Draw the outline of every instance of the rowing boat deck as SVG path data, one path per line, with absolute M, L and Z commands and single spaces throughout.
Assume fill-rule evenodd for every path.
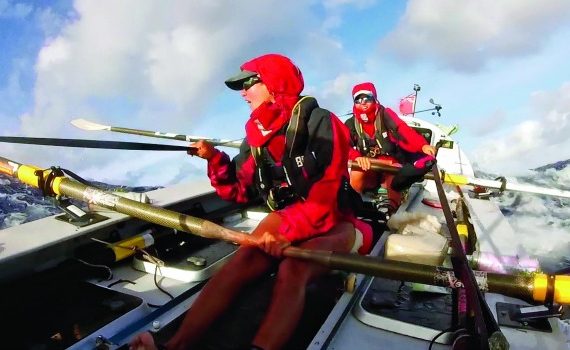
M 441 301 L 441 295 L 430 293 L 421 297 L 420 303 L 415 303 L 409 292 L 411 288 L 408 283 L 358 275 L 359 283 L 355 294 L 346 293 L 342 296 L 329 317 L 317 334 L 308 349 L 367 349 L 373 344 L 389 349 L 417 349 L 426 348 L 431 345 L 433 349 L 448 349 L 450 337 L 443 334 L 430 344 L 433 338 L 445 329 L 445 309 L 449 313 L 448 317 L 451 321 L 451 306 Z M 478 248 L 485 251 L 508 255 L 524 254 L 524 250 L 516 244 L 516 235 L 495 204 L 487 200 L 468 198 L 467 202 L 473 223 L 477 229 Z M 549 331 L 541 331 L 501 326 L 501 330 L 509 342 L 511 349 L 567 349 L 565 336 L 557 319 L 548 319 Z M 411 188 L 409 204 L 398 209 L 404 211 L 422 212 L 438 216 L 443 223 L 443 215 L 440 210 L 421 202 L 426 197 L 433 198 L 428 191 L 415 191 Z M 486 293 L 485 298 L 496 320 L 497 318 L 497 303 L 505 303 L 531 305 L 522 300 L 494 293 Z M 381 299 L 387 295 L 396 295 L 395 300 L 407 291 L 407 295 L 390 306 L 384 306 L 384 311 L 377 314 L 369 311 L 371 302 L 381 305 L 386 301 Z M 372 253 L 383 257 L 383 247 L 389 235 L 384 235 L 374 248 Z M 414 308 L 420 305 L 418 312 L 410 316 L 408 311 L 411 304 Z M 431 316 L 422 309 L 426 304 L 432 309 Z M 443 321 L 439 322 L 433 319 L 443 317 Z M 409 320 L 415 316 L 417 320 Z
M 117 263 L 112 268 L 112 277 L 108 279 L 108 269 L 99 266 L 76 264 L 69 270 L 64 262 L 74 255 L 74 248 L 90 243 L 91 238 L 106 240 L 129 236 L 147 229 L 149 224 L 122 214 L 105 211 L 99 213 L 109 218 L 104 221 L 84 227 L 78 227 L 50 217 L 0 231 L 0 258 L 3 295 L 12 295 L 11 301 L 22 299 L 23 303 L 3 302 L 0 307 L 3 314 L 15 315 L 14 322 L 2 327 L 4 334 L 13 336 L 4 338 L 3 347 L 14 349 L 39 347 L 79 349 L 91 349 L 95 347 L 98 337 L 109 339 L 116 344 L 122 344 L 135 334 L 151 327 L 152 323 L 167 324 L 183 313 L 192 302 L 204 280 L 210 277 L 237 247 L 227 242 L 197 242 L 204 239 L 181 233 L 172 236 L 181 237 L 181 242 L 199 243 L 198 248 L 188 247 L 191 255 L 201 254 L 209 260 L 202 266 L 196 267 L 192 278 L 185 280 L 175 276 L 163 277 L 160 269 L 149 273 L 134 269 L 130 260 Z M 224 225 L 247 232 L 252 230 L 260 220 L 260 214 L 253 211 L 250 218 L 246 214 L 235 216 L 239 208 L 218 198 L 206 181 L 147 192 L 153 204 L 207 218 L 226 218 Z M 92 311 L 105 305 L 114 308 L 127 302 L 133 307 L 121 309 L 114 319 L 98 316 Z M 63 293 L 77 289 L 85 291 L 85 312 L 81 312 L 76 294 Z M 28 317 L 34 318 L 37 313 L 47 315 L 49 322 L 38 322 L 22 327 Z M 75 275 L 94 276 L 88 279 L 89 284 L 78 286 L 73 280 Z M 157 288 L 157 283 L 177 301 L 171 304 L 171 297 Z M 71 320 L 65 315 L 73 310 L 78 312 Z M 40 294 L 25 298 L 25 290 Z M 24 290 L 12 287 L 22 285 Z M 109 291 L 100 297 L 100 291 Z M 171 305 L 164 309 L 156 306 Z

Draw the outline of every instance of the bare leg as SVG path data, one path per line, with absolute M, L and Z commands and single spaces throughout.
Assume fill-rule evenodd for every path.
M 365 173 L 361 171 L 355 170 L 351 170 L 350 173 L 350 184 L 353 189 L 357 192 L 361 194 L 363 193 L 364 189 L 364 177 Z
M 315 278 L 329 271 L 326 267 L 316 264 L 286 257 L 280 264 L 270 306 L 254 340 L 254 344 L 266 350 L 274 350 L 282 348 L 291 336 L 302 314 L 305 302 L 305 286 Z M 299 247 L 310 249 L 319 249 L 340 252 L 349 252 L 353 244 L 355 232 L 352 223 L 342 222 L 325 235 L 314 238 L 302 243 Z
M 401 193 L 392 189 L 390 185 L 394 177 L 394 175 L 390 174 L 385 174 L 382 184 L 382 187 L 386 188 L 388 193 L 388 198 L 393 206 L 396 208 L 400 205 L 401 199 Z
M 157 349 L 152 335 L 148 332 L 146 332 L 136 336 L 131 342 L 129 346 L 129 350 L 155 350 Z
M 352 188 L 358 193 L 362 194 L 365 190 L 375 188 L 378 184 L 378 175 L 375 171 L 369 170 L 365 172 L 357 170 L 350 170 L 350 183 Z
M 257 278 L 269 270 L 274 259 L 257 248 L 249 247 L 240 247 L 234 256 L 206 285 L 196 300 L 186 314 L 181 326 L 171 340 L 166 344 L 168 349 L 187 349 L 191 344 L 195 343 L 214 321 L 226 310 L 240 290 L 245 284 Z M 268 230 L 275 229 L 280 223 L 280 217 L 272 212 L 258 226 L 252 234 L 260 234 Z

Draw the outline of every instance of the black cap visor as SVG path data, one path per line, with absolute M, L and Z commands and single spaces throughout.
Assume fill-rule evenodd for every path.
M 236 75 L 227 79 L 225 82 L 226 86 L 233 90 L 238 90 L 238 91 L 243 89 L 243 83 L 252 77 L 257 76 L 258 76 L 258 73 L 250 71 L 244 70 L 242 70 Z

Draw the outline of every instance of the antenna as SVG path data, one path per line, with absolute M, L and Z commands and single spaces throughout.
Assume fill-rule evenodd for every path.
M 418 93 L 421 89 L 420 85 L 419 84 L 415 84 L 413 85 L 413 89 L 415 93 L 415 95 L 413 105 L 413 110 L 412 117 L 415 117 L 416 110 L 417 98 Z

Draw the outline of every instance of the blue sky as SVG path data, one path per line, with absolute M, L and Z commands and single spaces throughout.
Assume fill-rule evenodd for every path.
M 321 105 L 340 115 L 351 109 L 350 89 L 354 84 L 368 80 L 375 82 L 383 105 L 396 108 L 400 98 L 412 92 L 413 83 L 421 86 L 417 109 L 426 108 L 431 97 L 443 106 L 443 116 L 419 115 L 435 123 L 460 125 L 460 132 L 455 137 L 470 157 L 482 169 L 507 174 L 570 158 L 570 52 L 570 1 L 515 0 L 495 1 L 422 0 L 396 1 L 367 0 L 165 1 L 136 0 L 120 1 L 26 1 L 0 0 L 0 135 L 109 139 L 158 142 L 126 135 L 86 132 L 73 128 L 68 121 L 80 117 L 110 125 L 236 139 L 243 136 L 243 126 L 250 112 L 238 94 L 225 88 L 222 80 L 235 72 L 243 61 L 266 52 L 279 52 L 292 58 L 305 74 L 305 93 L 318 97 Z M 0 144 L 0 155 L 19 161 L 43 166 L 60 165 L 97 180 L 129 184 L 168 184 L 204 175 L 204 162 L 176 153 L 80 150 Z

